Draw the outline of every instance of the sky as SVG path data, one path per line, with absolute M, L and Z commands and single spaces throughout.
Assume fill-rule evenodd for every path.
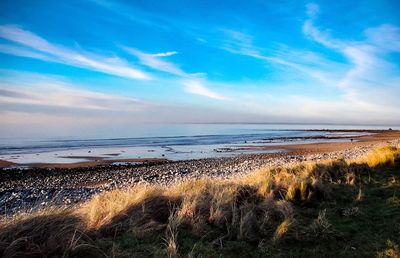
M 0 6 L 0 136 L 29 137 L 35 135 L 70 135 L 89 134 L 94 131 L 104 131 L 118 133 L 143 123 L 324 123 L 400 125 L 400 2 L 396 0 L 334 1 L 271 1 L 251 0 L 247 1 L 175 0 L 156 1 L 138 0 L 127 1 L 97 0 L 62 1 L 42 0 L 1 0 Z

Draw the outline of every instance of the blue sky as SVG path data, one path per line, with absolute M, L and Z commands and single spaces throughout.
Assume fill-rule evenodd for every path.
M 79 132 L 82 127 L 93 129 L 101 127 L 116 129 L 140 123 L 249 122 L 388 124 L 400 124 L 400 4 L 397 0 L 351 1 L 147 1 L 33 1 L 3 0 L 0 5 L 0 110 L 3 135 L 23 135 L 34 132 Z

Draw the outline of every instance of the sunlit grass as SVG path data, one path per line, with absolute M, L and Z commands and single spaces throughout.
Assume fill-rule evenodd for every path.
M 358 162 L 364 163 L 368 164 L 369 167 L 375 167 L 381 165 L 393 165 L 397 156 L 400 154 L 400 149 L 392 146 L 384 146 L 373 150 L 364 157 L 361 158 Z

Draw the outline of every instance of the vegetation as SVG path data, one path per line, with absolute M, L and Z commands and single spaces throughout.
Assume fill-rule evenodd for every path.
M 7 257 L 108 257 L 308 257 L 400 257 L 400 149 L 395 147 L 384 147 L 373 151 L 361 159 L 352 161 L 338 160 L 319 163 L 303 163 L 288 167 L 266 168 L 236 180 L 223 180 L 207 179 L 183 182 L 168 188 L 153 186 L 136 186 L 126 190 L 116 190 L 98 195 L 82 206 L 69 209 L 59 209 L 55 208 L 3 219 L 0 226 L 0 255 Z

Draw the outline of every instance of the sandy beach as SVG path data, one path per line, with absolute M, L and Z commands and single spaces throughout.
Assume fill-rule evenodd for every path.
M 325 152 L 340 151 L 356 147 L 366 147 L 377 144 L 389 144 L 391 141 L 400 139 L 400 131 L 378 131 L 373 134 L 359 137 L 355 138 L 355 141 L 337 142 L 326 143 L 310 144 L 302 144 L 294 145 L 278 146 L 285 149 L 291 152 L 301 154 L 307 154 Z
M 345 133 L 366 133 L 367 135 L 348 137 L 330 137 L 331 141 L 327 142 L 307 143 L 297 144 L 299 143 L 289 141 L 278 144 L 245 144 L 240 146 L 236 150 L 244 150 L 250 153 L 265 154 L 272 157 L 276 156 L 313 154 L 314 153 L 340 151 L 355 147 L 361 147 L 373 144 L 385 142 L 400 138 L 400 131 L 364 130 L 340 130 Z M 10 160 L 4 160 L 0 159 L 0 168 L 12 168 L 16 167 L 33 168 L 80 168 L 100 166 L 105 166 L 114 164 L 158 164 L 170 161 L 166 158 L 160 157 L 155 158 L 146 156 L 139 158 L 128 157 L 126 158 L 120 158 L 118 153 L 112 153 L 101 156 L 81 155 L 69 155 L 61 156 L 57 153 L 54 153 L 60 158 L 66 160 L 63 162 L 17 163 Z M 218 157 L 217 154 L 223 151 L 216 150 L 214 158 Z M 73 160 L 82 160 L 78 162 L 73 162 Z M 154 152 L 149 148 L 148 152 Z M 234 156 L 240 156 L 237 152 Z M 331 132 L 338 132 L 338 129 Z M 252 156 L 246 154 L 243 156 Z M 39 153 L 35 155 L 41 155 Z

